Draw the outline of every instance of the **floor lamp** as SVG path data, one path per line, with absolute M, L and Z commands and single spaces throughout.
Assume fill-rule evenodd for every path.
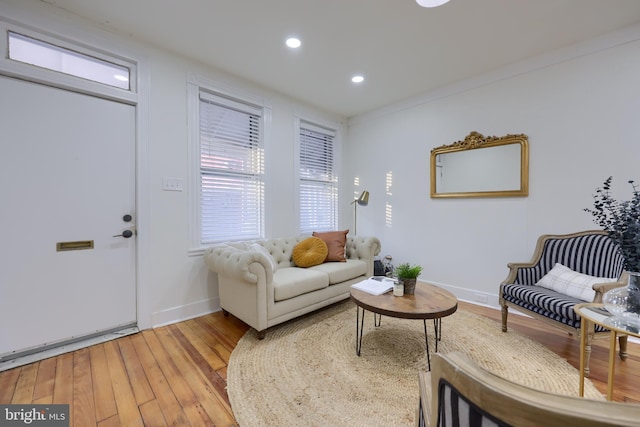
M 368 204 L 369 196 L 369 192 L 365 190 L 366 191 L 363 191 L 359 197 L 351 202 L 354 206 L 354 235 L 357 235 L 357 207 L 358 205 L 363 206 L 367 206 Z

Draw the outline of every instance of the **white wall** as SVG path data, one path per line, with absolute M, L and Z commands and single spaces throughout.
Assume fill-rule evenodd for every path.
M 352 119 L 349 123 L 349 142 L 345 164 L 352 167 L 344 174 L 359 178 L 361 187 L 371 191 L 369 206 L 358 211 L 358 234 L 375 234 L 382 239 L 383 254 L 392 254 L 395 264 L 406 261 L 421 264 L 424 268 L 421 279 L 440 284 L 452 290 L 461 298 L 479 301 L 478 294 L 487 298 L 490 304 L 497 305 L 498 284 L 507 276 L 507 262 L 530 260 L 537 236 L 549 233 L 566 233 L 597 228 L 584 208 L 592 206 L 592 193 L 611 174 L 619 197 L 631 198 L 629 179 L 640 180 L 640 116 L 640 29 L 636 27 L 536 59 L 466 82 Z M 525 133 L 530 139 L 530 192 L 527 198 L 451 199 L 430 199 L 429 194 L 429 155 L 434 147 L 464 139 L 473 130 L 486 136 Z M 390 194 L 386 194 L 385 179 L 389 171 L 394 176 Z M 389 225 L 385 214 L 385 203 L 393 205 L 392 221 Z
M 395 264 L 404 261 L 420 263 L 426 268 L 421 278 L 445 285 L 464 298 L 479 293 L 495 299 L 498 284 L 506 275 L 506 262 L 529 259 L 536 237 L 542 233 L 561 233 L 593 228 L 590 217 L 581 209 L 591 206 L 592 190 L 611 174 L 622 188 L 627 179 L 640 179 L 635 164 L 639 154 L 640 42 L 633 42 L 551 65 L 533 61 L 507 71 L 515 76 L 487 83 L 482 78 L 350 120 L 349 137 L 344 139 L 342 220 L 345 228 L 353 225 L 351 198 L 367 188 L 371 193 L 369 206 L 358 209 L 358 233 L 380 236 L 384 254 L 393 254 Z M 139 321 L 142 328 L 167 323 L 218 309 L 216 280 L 204 266 L 201 257 L 188 257 L 188 185 L 183 192 L 162 191 L 162 177 L 177 177 L 188 183 L 187 79 L 189 72 L 267 98 L 272 106 L 272 129 L 267 143 L 267 236 L 295 235 L 296 229 L 294 174 L 294 114 L 340 123 L 343 118 L 307 106 L 173 54 L 108 33 L 35 0 L 3 0 L 2 14 L 49 32 L 78 40 L 113 53 L 122 53 L 140 62 L 141 80 L 138 202 L 139 254 Z M 497 199 L 437 200 L 429 199 L 429 155 L 431 148 L 461 140 L 473 129 L 487 135 L 528 134 L 531 154 L 530 194 L 528 198 Z M 391 224 L 387 224 L 386 202 L 392 204 Z M 386 195 L 387 173 L 392 174 L 392 185 Z M 540 67 L 533 72 L 521 68 Z M 640 39 L 635 29 L 631 36 Z
M 140 133 L 138 167 L 138 271 L 138 320 L 141 328 L 147 328 L 219 310 L 216 276 L 208 273 L 201 256 L 189 256 L 189 176 L 187 110 L 187 82 L 190 73 L 226 87 L 266 99 L 272 108 L 269 136 L 266 142 L 265 168 L 268 176 L 266 184 L 266 216 L 268 236 L 293 236 L 297 233 L 294 159 L 295 143 L 294 117 L 298 115 L 309 120 L 328 122 L 341 127 L 345 119 L 337 115 L 315 109 L 214 69 L 153 47 L 111 34 L 37 0 L 2 0 L 1 15 L 22 24 L 74 40 L 108 52 L 125 56 L 138 61 L 140 74 L 140 101 L 138 105 Z M 184 192 L 162 191 L 163 177 L 181 178 L 184 184 Z
M 149 289 L 154 289 L 149 298 L 153 301 L 153 325 L 163 324 L 217 310 L 219 306 L 216 274 L 209 273 L 200 256 L 187 256 L 188 249 L 189 194 L 191 189 L 181 192 L 167 192 L 162 190 L 162 181 L 165 176 L 182 178 L 187 184 L 189 165 L 187 139 L 187 74 L 192 73 L 241 93 L 251 93 L 267 100 L 271 107 L 271 121 L 268 136 L 265 142 L 266 200 L 266 232 L 268 236 L 292 236 L 297 234 L 294 158 L 295 147 L 294 116 L 301 114 L 308 119 L 325 119 L 338 123 L 342 118 L 318 111 L 224 74 L 168 53 L 146 48 L 151 69 L 149 111 L 150 214 L 149 223 L 152 242 L 149 246 Z

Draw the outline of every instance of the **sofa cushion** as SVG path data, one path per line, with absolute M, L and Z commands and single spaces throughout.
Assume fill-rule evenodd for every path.
M 349 259 L 342 263 L 325 263 L 312 267 L 313 270 L 321 271 L 325 273 L 329 276 L 329 284 L 331 285 L 343 282 L 357 277 L 366 275 L 367 271 L 367 265 L 366 261 Z
M 288 299 L 310 292 L 328 287 L 329 283 L 329 277 L 327 273 L 311 269 L 295 267 L 281 268 L 275 271 L 273 278 L 275 296 L 274 297 L 275 301 L 282 301 Z
M 346 261 L 345 253 L 346 237 L 349 230 L 342 231 L 320 232 L 313 232 L 313 236 L 322 239 L 327 244 L 328 250 L 328 254 L 324 262 L 334 262 L 332 261 L 342 262 Z
M 595 292 L 592 288 L 594 284 L 601 283 L 608 283 L 618 281 L 614 278 L 595 277 L 576 272 L 565 266 L 557 262 L 553 268 L 536 283 L 536 285 L 579 299 L 583 301 L 592 302 L 595 297 Z
M 294 246 L 292 253 L 292 258 L 296 266 L 305 268 L 314 266 L 323 263 L 328 254 L 328 248 L 325 242 L 321 239 L 317 237 L 310 237 L 303 240 Z

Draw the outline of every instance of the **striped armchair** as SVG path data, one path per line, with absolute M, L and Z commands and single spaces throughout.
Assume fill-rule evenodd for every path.
M 613 282 L 593 284 L 595 296 L 591 302 L 602 302 L 602 296 L 607 290 L 626 285 L 626 275 L 624 271 L 624 259 L 617 245 L 601 229 L 564 235 L 543 235 L 539 237 L 532 260 L 528 263 L 508 263 L 509 274 L 500 286 L 499 302 L 502 308 L 502 330 L 506 333 L 509 307 L 566 330 L 572 334 L 580 328 L 581 320 L 572 308 L 577 304 L 586 301 L 537 285 L 540 280 L 558 263 L 578 273 L 595 277 L 617 279 Z M 598 326 L 588 332 L 585 365 L 585 375 L 589 375 L 589 361 L 593 337 L 608 334 L 608 330 Z M 627 336 L 619 336 L 621 360 L 627 360 Z

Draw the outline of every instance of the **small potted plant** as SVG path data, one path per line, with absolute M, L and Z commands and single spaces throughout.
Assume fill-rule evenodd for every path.
M 404 289 L 404 294 L 414 294 L 415 290 L 416 281 L 417 277 L 421 274 L 423 268 L 418 265 L 412 265 L 408 263 L 403 263 L 398 265 L 395 269 L 395 273 L 397 276 L 399 281 L 403 283 Z

